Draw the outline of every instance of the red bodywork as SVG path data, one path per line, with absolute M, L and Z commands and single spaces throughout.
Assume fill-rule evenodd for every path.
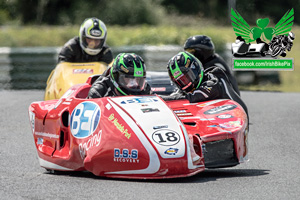
M 184 100 L 178 101 L 171 101 L 166 103 L 157 96 L 144 96 L 140 98 L 136 96 L 118 97 L 108 97 L 96 99 L 85 99 L 91 85 L 91 77 L 86 84 L 72 86 L 61 99 L 37 102 L 33 102 L 29 108 L 29 115 L 35 144 L 37 149 L 40 165 L 47 169 L 66 171 L 89 171 L 96 175 L 101 176 L 123 178 L 169 178 L 190 176 L 205 170 L 205 161 L 211 162 L 208 167 L 216 167 L 233 166 L 243 161 L 247 156 L 247 137 L 248 119 L 242 107 L 232 100 L 220 100 L 191 104 Z M 210 151 L 219 145 L 213 142 L 224 141 L 225 140 L 233 141 L 233 163 L 219 162 L 221 155 L 216 158 L 209 158 L 214 154 Z M 169 123 L 158 124 L 160 115 L 168 115 Z M 157 123 L 157 126 L 146 126 L 152 123 Z M 138 110 L 133 113 L 133 108 Z M 217 165 L 214 164 L 217 158 Z M 140 115 L 144 117 L 136 117 Z

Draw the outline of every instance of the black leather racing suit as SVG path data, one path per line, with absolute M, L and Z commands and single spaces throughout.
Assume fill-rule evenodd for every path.
M 211 67 L 204 70 L 204 76 L 199 88 L 190 93 L 185 94 L 179 89 L 170 95 L 169 96 L 161 95 L 161 98 L 166 101 L 173 100 L 184 99 L 188 99 L 192 103 L 200 102 L 205 101 L 217 99 L 230 99 L 235 101 L 240 104 L 248 115 L 248 110 L 246 105 L 240 97 L 235 91 L 231 85 L 231 84 L 225 73 L 221 68 L 217 67 Z
M 91 55 L 86 54 L 82 48 L 81 48 L 78 36 L 69 40 L 62 48 L 58 56 L 58 62 L 73 62 L 77 63 L 82 62 L 104 62 L 108 64 L 110 64 L 113 60 L 113 55 L 111 49 L 105 43 L 102 49 L 98 54 L 93 56 Z
M 87 98 L 91 99 L 94 98 L 98 98 L 110 96 L 120 96 L 117 91 L 115 86 L 113 84 L 110 77 L 110 74 L 106 76 L 101 76 L 94 82 L 89 91 L 88 96 Z M 151 94 L 151 89 L 150 85 L 146 83 L 145 88 L 139 95 L 147 95 Z
M 240 94 L 240 93 L 236 79 L 232 73 L 232 71 L 231 70 L 222 57 L 217 54 L 215 54 L 209 58 L 203 63 L 202 63 L 205 70 L 213 66 L 220 67 L 225 73 L 228 78 L 229 82 L 232 86 L 232 87 L 239 96 Z

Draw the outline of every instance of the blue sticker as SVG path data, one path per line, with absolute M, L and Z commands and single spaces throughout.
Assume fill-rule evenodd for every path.
M 91 135 L 96 129 L 98 125 L 100 120 L 101 112 L 99 107 L 96 103 L 90 102 L 86 101 L 88 102 L 83 102 L 77 105 L 73 111 L 71 115 L 70 122 L 70 127 L 72 135 L 77 138 L 85 138 Z
M 122 103 L 120 104 L 125 104 L 129 103 L 127 104 L 134 103 L 147 103 L 152 102 L 156 102 L 159 100 L 149 97 L 138 97 L 136 98 L 129 99 L 125 101 L 120 102 Z

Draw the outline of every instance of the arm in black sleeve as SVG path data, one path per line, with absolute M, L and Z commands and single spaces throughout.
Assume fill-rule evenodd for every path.
M 178 88 L 178 90 L 169 95 L 158 95 L 165 101 L 178 100 L 182 99 L 186 99 L 186 97 Z
M 61 50 L 58 56 L 58 62 L 73 62 L 74 58 L 73 58 L 74 56 L 72 50 L 69 46 L 64 46 Z
M 63 46 L 59 53 L 58 58 L 58 62 L 76 62 L 76 54 L 79 54 L 78 49 L 79 48 L 77 42 L 76 38 L 72 38 Z
M 103 97 L 108 96 L 108 94 L 111 90 L 112 89 L 108 86 L 107 81 L 108 78 L 100 76 L 94 83 L 91 87 L 89 91 L 88 96 L 87 98 L 90 99 L 95 98 L 99 98 Z
M 192 103 L 206 101 L 210 100 L 215 99 L 219 96 L 221 88 L 220 88 L 218 79 L 212 74 L 208 74 L 209 79 L 201 84 L 200 87 L 191 93 L 188 93 L 186 96 L 188 100 Z

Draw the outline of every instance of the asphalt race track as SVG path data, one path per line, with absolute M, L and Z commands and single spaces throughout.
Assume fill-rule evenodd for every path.
M 43 91 L 10 91 L 0 90 L 0 98 L 1 107 L 0 123 L 1 132 L 0 137 L 0 199 L 6 200 L 15 199 L 102 199 L 116 199 L 120 200 L 135 199 L 181 200 L 186 199 L 252 199 L 299 199 L 300 193 L 300 152 L 299 148 L 300 138 L 300 93 L 242 92 L 242 97 L 246 102 L 250 114 L 249 155 L 250 161 L 237 167 L 209 170 L 188 178 L 160 180 L 128 180 L 101 178 L 89 173 L 78 172 L 72 173 L 50 174 L 40 167 L 37 159 L 28 117 L 27 109 L 31 102 L 43 100 Z

